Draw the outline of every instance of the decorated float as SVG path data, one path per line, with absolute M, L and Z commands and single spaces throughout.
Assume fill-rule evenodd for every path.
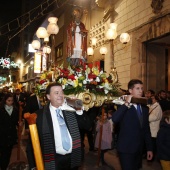
M 49 83 L 54 82 L 58 82 L 62 84 L 63 90 L 66 97 L 73 96 L 74 96 L 79 99 L 82 100 L 84 107 L 86 111 L 94 106 L 97 107 L 101 106 L 104 102 L 112 101 L 114 99 L 118 96 L 120 96 L 120 90 L 119 92 L 120 82 L 119 84 L 118 79 L 117 72 L 113 68 L 109 74 L 108 74 L 102 70 L 101 70 L 96 66 L 91 68 L 86 65 L 83 67 L 78 66 L 74 67 L 69 66 L 65 69 L 62 64 L 61 66 L 55 67 L 54 71 L 50 71 L 42 73 L 39 82 L 37 82 L 36 86 L 36 90 L 39 96 L 43 97 L 44 92 Z

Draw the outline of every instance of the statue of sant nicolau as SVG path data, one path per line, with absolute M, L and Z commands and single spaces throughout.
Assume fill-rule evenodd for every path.
M 70 64 L 72 66 L 79 66 L 84 65 L 85 61 L 86 63 L 87 53 L 87 31 L 84 24 L 81 22 L 82 12 L 81 8 L 75 7 L 72 12 L 73 19 L 72 21 L 69 25 L 67 31 L 67 60 Z

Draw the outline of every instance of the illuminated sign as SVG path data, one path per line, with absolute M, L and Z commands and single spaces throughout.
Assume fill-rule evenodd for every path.
M 35 53 L 34 60 L 34 73 L 41 73 L 41 53 Z
M 1 56 L 0 62 L 0 66 L 4 67 L 2 68 L 6 68 L 10 69 L 11 67 L 15 68 L 19 68 L 20 67 L 19 64 L 14 62 L 15 61 L 10 61 L 10 58 L 2 58 Z
M 32 44 L 29 44 L 28 47 L 28 52 L 35 53 L 37 51 L 33 49 Z
M 42 59 L 42 71 L 46 71 L 47 69 L 47 58 L 46 54 L 43 54 Z
M 6 81 L 6 78 L 5 77 L 1 77 L 0 75 L 0 82 L 2 82 Z

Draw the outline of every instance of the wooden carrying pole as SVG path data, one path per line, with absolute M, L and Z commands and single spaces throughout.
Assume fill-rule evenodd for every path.
M 102 110 L 102 116 L 101 123 L 102 123 L 100 127 L 100 132 L 99 139 L 98 152 L 97 166 L 99 166 L 100 162 L 101 148 L 102 136 L 103 128 L 104 116 L 105 110 L 103 105 Z
M 35 113 L 31 114 L 30 113 L 26 113 L 25 112 L 24 117 L 27 121 L 29 125 L 29 127 L 31 138 L 32 143 L 34 152 L 34 154 L 36 165 L 37 170 L 44 170 L 44 165 L 42 155 L 39 139 L 36 123 L 36 121 L 37 115 Z

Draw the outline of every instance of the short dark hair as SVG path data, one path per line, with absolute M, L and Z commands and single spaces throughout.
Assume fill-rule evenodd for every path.
M 155 95 L 155 91 L 150 89 L 147 91 L 151 93 L 151 95 Z
M 54 83 L 50 83 L 47 87 L 46 90 L 46 94 L 50 94 L 51 87 L 58 86 L 62 87 L 62 85 L 61 84 L 57 82 L 52 82 Z
M 134 85 L 137 84 L 143 84 L 143 82 L 141 80 L 137 79 L 133 79 L 129 81 L 128 85 L 128 89 L 133 89 Z
M 163 120 L 168 119 L 169 122 L 170 118 L 170 110 L 167 110 L 163 112 Z
M 159 100 L 159 99 L 158 95 L 153 95 L 150 97 L 154 97 L 158 102 Z

